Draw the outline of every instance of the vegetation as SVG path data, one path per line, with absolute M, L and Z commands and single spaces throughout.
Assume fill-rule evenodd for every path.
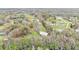
M 10 12 L 0 13 L 0 50 L 68 50 L 79 49 L 79 16 L 63 16 L 53 15 L 46 11 L 46 12 L 41 11 L 32 13 L 33 12 L 26 13 L 28 12 L 20 12 L 14 11 L 16 12 Z

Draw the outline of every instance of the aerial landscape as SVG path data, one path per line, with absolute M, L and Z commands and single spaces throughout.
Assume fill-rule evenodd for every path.
M 1 8 L 0 11 L 0 50 L 79 50 L 79 9 L 77 8 Z

